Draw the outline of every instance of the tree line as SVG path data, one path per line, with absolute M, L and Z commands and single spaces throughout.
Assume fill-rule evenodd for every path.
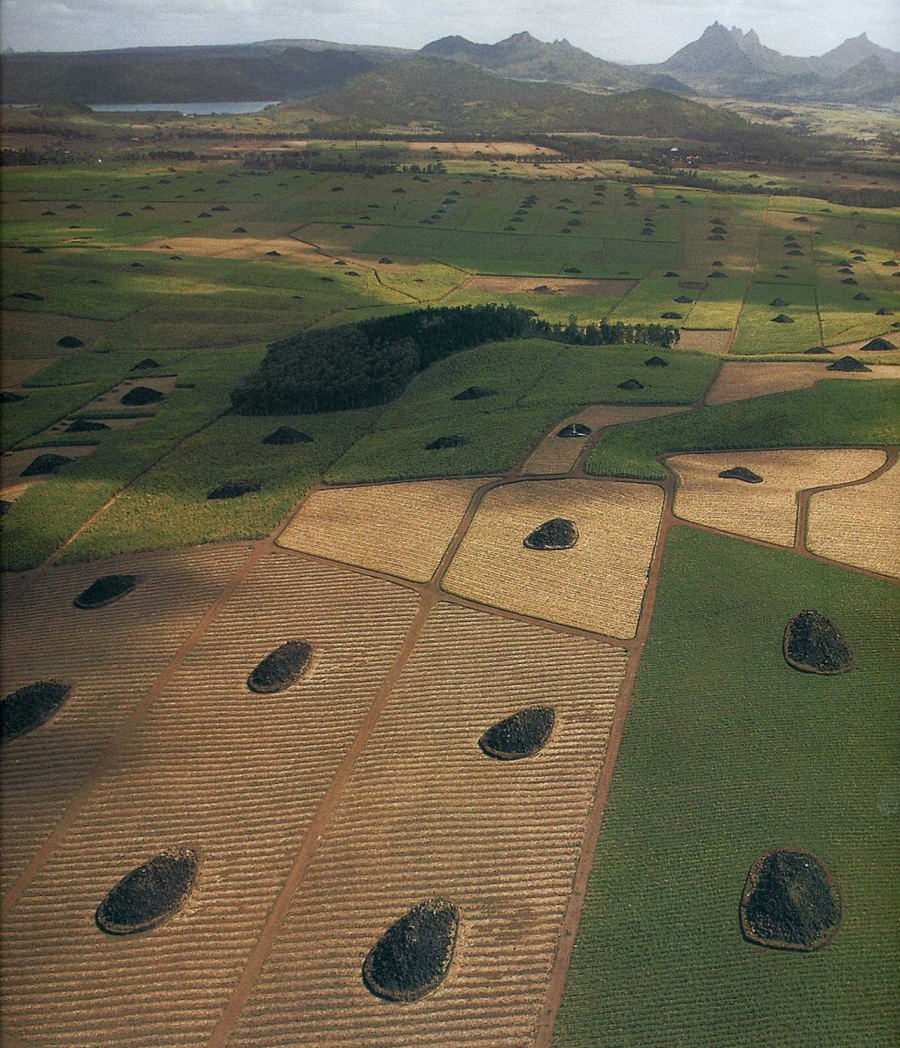
M 667 348 L 679 339 L 678 329 L 667 325 L 604 323 L 579 326 L 572 317 L 566 325 L 540 319 L 531 311 L 507 305 L 488 305 L 432 308 L 367 320 L 329 330 L 305 332 L 271 344 L 258 369 L 230 393 L 234 413 L 252 415 L 302 414 L 361 408 L 385 403 L 399 396 L 417 373 L 449 355 L 488 342 L 520 338 L 539 338 L 579 345 L 645 344 Z

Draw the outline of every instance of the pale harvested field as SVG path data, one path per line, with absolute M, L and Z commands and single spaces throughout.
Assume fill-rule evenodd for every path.
M 121 382 L 85 405 L 80 409 L 81 413 L 89 413 L 96 410 L 107 409 L 138 412 L 155 410 L 160 402 L 151 403 L 146 405 L 136 405 L 132 407 L 120 403 L 122 397 L 133 387 L 142 386 L 167 394 L 172 392 L 176 387 L 177 375 L 154 378 L 127 379 Z
M 588 437 L 560 438 L 556 435 L 563 427 L 573 422 L 583 423 L 595 431 L 610 426 L 653 418 L 685 411 L 687 407 L 593 405 L 561 421 L 554 429 L 538 446 L 520 470 L 523 475 L 564 474 L 573 467 Z
M 551 290 L 546 295 L 612 298 L 625 297 L 638 283 L 633 280 L 532 277 L 498 276 L 477 275 L 467 280 L 463 286 L 466 290 L 505 294 L 524 294 L 533 293 L 537 287 L 545 287 Z
M 37 680 L 53 678 L 70 683 L 74 688 L 60 712 L 43 727 L 4 746 L 0 769 L 3 861 L 0 865 L 4 890 L 15 880 L 62 815 L 110 739 L 163 670 L 209 606 L 249 553 L 249 547 L 237 545 L 215 549 L 145 554 L 89 564 L 52 568 L 21 593 L 28 577 L 15 577 L 2 602 L 2 695 Z M 107 607 L 84 611 L 72 608 L 72 600 L 100 575 L 123 572 L 138 574 L 143 580 L 131 594 Z
M 276 552 L 255 566 L 133 732 L 110 772 L 95 788 L 88 803 L 7 919 L 2 981 L 4 1025 L 17 1035 L 56 1047 L 120 1048 L 124 1045 L 199 1046 L 207 1041 L 287 874 L 309 823 L 399 650 L 417 607 L 416 597 L 398 586 Z M 198 887 L 182 911 L 152 933 L 134 937 L 105 935 L 93 925 L 94 908 L 121 876 L 163 848 L 181 843 L 199 848 L 204 858 Z M 257 662 L 285 640 L 296 637 L 310 641 L 314 653 L 311 674 L 284 693 L 266 696 L 249 693 L 245 679 Z
M 674 456 L 666 464 L 677 474 L 679 482 L 675 497 L 674 512 L 678 517 L 729 532 L 785 546 L 794 544 L 797 524 L 798 494 L 801 490 L 826 485 L 835 485 L 861 479 L 884 464 L 886 457 L 884 451 L 863 449 L 722 452 Z M 748 468 L 763 478 L 763 482 L 754 484 L 718 477 L 719 472 L 737 466 Z
M 442 588 L 478 602 L 549 621 L 622 638 L 635 636 L 662 509 L 663 493 L 655 485 L 573 479 L 554 481 L 524 481 L 502 486 L 487 493 L 445 575 Z M 523 538 L 546 520 L 558 517 L 574 520 L 581 538 L 572 549 L 559 551 L 532 551 L 523 547 Z
M 732 330 L 721 330 L 681 329 L 680 339 L 677 344 L 677 348 L 696 351 L 715 353 L 726 353 L 732 341 Z
M 880 477 L 866 484 L 818 493 L 811 496 L 808 509 L 806 546 L 811 552 L 858 567 L 894 577 L 900 577 L 900 465 L 896 464 Z
M 371 1048 L 522 1048 L 530 1043 L 541 1008 L 585 827 L 605 755 L 614 706 L 625 672 L 626 652 L 590 639 L 556 634 L 542 628 L 444 604 L 438 604 L 361 757 L 237 1027 L 228 1048 L 348 1046 Z M 394 1004 L 373 998 L 359 978 L 363 958 L 387 926 L 415 903 L 438 893 L 457 902 L 461 915 L 460 941 L 448 977 L 435 992 L 416 1003 Z M 507 762 L 484 757 L 476 742 L 483 731 L 501 718 L 535 702 L 555 707 L 558 721 L 547 746 L 531 759 Z
M 98 445 L 61 445 L 49 447 L 32 448 L 25 450 L 15 450 L 3 453 L 0 460 L 0 495 L 5 498 L 13 497 L 7 492 L 16 491 L 20 494 L 27 487 L 34 483 L 42 483 L 53 475 L 48 475 L 20 478 L 21 472 L 29 466 L 35 459 L 44 454 L 57 454 L 73 459 L 90 455 L 96 451 Z
M 484 483 L 484 479 L 464 479 L 376 485 L 319 490 L 310 495 L 278 539 L 278 544 L 287 548 L 421 582 L 431 578 L 465 513 L 474 491 Z
M 234 234 L 229 231 L 239 225 L 247 226 L 253 223 L 254 231 L 260 226 L 249 217 L 229 219 L 228 231 L 220 227 L 204 236 L 181 236 L 155 240 L 127 250 L 158 250 L 165 244 L 170 245 L 172 252 L 183 256 L 264 259 L 276 262 L 302 260 L 305 265 L 330 264 L 331 260 L 310 245 L 287 236 L 283 233 L 283 227 L 267 236 L 260 236 L 249 234 Z M 269 259 L 267 252 L 278 251 L 281 258 L 275 257 Z
M 869 379 L 900 378 L 900 367 L 869 364 L 871 372 L 835 372 L 827 370 L 828 362 L 747 362 L 725 361 L 706 399 L 707 404 L 716 405 L 809 387 L 823 379 Z
M 56 362 L 61 357 L 23 358 L 17 358 L 3 357 L 0 361 L 0 385 L 4 389 L 9 389 L 20 385 Z

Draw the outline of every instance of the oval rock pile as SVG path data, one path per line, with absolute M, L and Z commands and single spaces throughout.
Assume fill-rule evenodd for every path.
M 549 739 L 555 724 L 555 712 L 553 708 L 537 706 L 520 710 L 489 728 L 479 739 L 479 746 L 486 755 L 501 760 L 514 760 L 523 759 L 534 755 L 544 747 Z
M 388 928 L 365 958 L 362 967 L 362 979 L 371 993 L 386 1000 L 408 1002 L 419 1000 L 435 990 L 447 975 L 454 955 L 459 925 L 459 910 L 453 902 L 442 897 L 435 897 L 419 903 Z
M 464 401 L 487 398 L 497 395 L 497 391 L 489 388 L 477 386 L 471 386 L 451 398 L 455 401 Z
M 127 406 L 141 406 L 158 402 L 164 399 L 164 394 L 158 390 L 144 386 L 135 386 L 122 396 L 120 400 L 121 404 Z
M 523 541 L 523 545 L 528 549 L 541 551 L 554 550 L 565 550 L 573 547 L 578 540 L 578 531 L 573 521 L 563 518 L 555 518 L 545 522 L 528 534 Z
M 74 606 L 80 609 L 87 610 L 103 607 L 120 599 L 132 591 L 140 581 L 139 576 L 128 574 L 110 574 L 98 578 L 72 601 Z
M 838 628 L 826 617 L 816 610 L 804 610 L 795 615 L 786 626 L 783 643 L 784 658 L 792 667 L 803 672 L 825 675 L 835 675 L 847 672 L 853 668 L 854 656 Z
M 300 678 L 308 668 L 311 660 L 311 649 L 308 644 L 298 641 L 288 641 L 276 648 L 257 665 L 248 677 L 247 685 L 250 690 L 259 694 L 272 694 L 286 690 Z
M 188 848 L 180 848 L 170 852 L 163 852 L 131 871 L 111 890 L 97 908 L 95 915 L 96 922 L 103 931 L 119 935 L 148 931 L 160 924 L 179 910 L 193 890 L 200 864 L 198 852 Z
M 457 447 L 465 445 L 467 442 L 464 437 L 456 435 L 447 435 L 438 438 L 425 446 L 425 450 L 439 450 Z
M 267 436 L 263 438 L 262 443 L 270 445 L 291 445 L 291 444 L 312 442 L 313 438 L 304 432 L 299 431 L 292 427 L 284 425 L 279 427 Z
M 756 484 L 763 482 L 763 478 L 748 468 L 741 466 L 736 466 L 719 472 L 718 477 L 725 479 L 734 479 L 743 481 L 747 483 Z
M 26 468 L 21 471 L 20 476 L 25 477 L 55 474 L 62 466 L 72 461 L 69 457 L 53 453 L 44 453 L 36 457 Z
M 52 680 L 46 680 L 26 685 L 4 697 L 0 704 L 0 742 L 4 743 L 35 730 L 49 720 L 62 705 L 70 691 L 70 685 Z

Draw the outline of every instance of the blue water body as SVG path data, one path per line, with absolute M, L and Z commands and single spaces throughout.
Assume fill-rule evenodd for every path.
M 173 112 L 185 115 L 244 114 L 259 112 L 268 106 L 279 104 L 273 101 L 249 101 L 245 102 L 204 102 L 170 103 L 110 104 L 94 104 L 89 107 L 96 112 L 139 112 L 152 111 Z

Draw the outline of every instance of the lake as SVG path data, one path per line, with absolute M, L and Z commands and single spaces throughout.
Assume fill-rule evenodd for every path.
M 259 112 L 269 106 L 279 104 L 274 101 L 249 101 L 245 102 L 194 102 L 180 103 L 94 104 L 89 107 L 96 112 L 136 112 L 155 111 L 180 113 L 187 116 L 221 114 L 246 114 Z

